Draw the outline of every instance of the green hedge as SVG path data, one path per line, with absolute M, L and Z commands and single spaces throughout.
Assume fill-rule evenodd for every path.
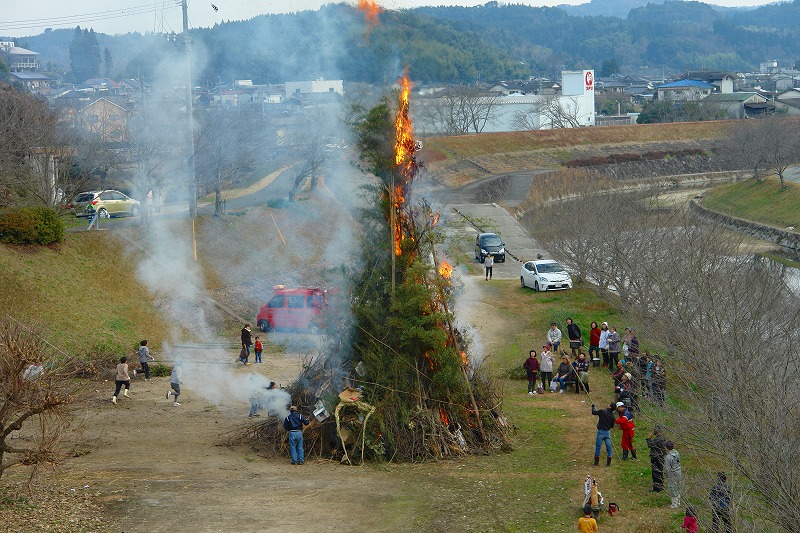
M 64 237 L 64 224 L 55 211 L 44 207 L 24 207 L 3 212 L 0 216 L 0 241 L 16 244 L 34 244 L 45 245 L 62 241 Z

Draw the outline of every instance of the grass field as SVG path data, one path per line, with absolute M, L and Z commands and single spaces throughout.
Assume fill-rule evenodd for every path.
M 47 247 L 0 245 L 0 308 L 7 314 L 29 326 L 40 328 L 45 339 L 69 353 L 79 355 L 96 353 L 107 354 L 111 357 L 130 353 L 143 338 L 164 338 L 168 328 L 158 311 L 153 307 L 150 294 L 136 281 L 135 263 L 128 258 L 122 245 L 110 232 L 67 233 L 65 242 Z
M 714 188 L 707 192 L 702 202 L 704 206 L 717 211 L 750 220 L 782 228 L 793 226 L 800 228 L 800 185 L 787 181 L 787 188 L 781 189 L 778 177 L 771 177 L 760 181 L 753 179 L 727 185 L 722 185 Z

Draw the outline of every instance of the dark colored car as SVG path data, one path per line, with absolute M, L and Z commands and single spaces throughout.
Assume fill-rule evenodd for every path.
M 490 254 L 493 255 L 496 262 L 505 262 L 505 251 L 504 244 L 500 236 L 494 233 L 481 233 L 476 237 L 475 250 L 475 258 L 482 264 L 485 260 L 486 256 Z

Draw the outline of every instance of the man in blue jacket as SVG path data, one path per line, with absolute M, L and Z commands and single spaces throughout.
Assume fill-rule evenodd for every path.
M 289 432 L 289 443 L 292 465 L 298 464 L 300 465 L 304 464 L 304 458 L 303 435 L 302 430 L 303 426 L 309 424 L 309 420 L 298 412 L 296 406 L 290 406 L 290 414 L 284 419 L 283 428 Z

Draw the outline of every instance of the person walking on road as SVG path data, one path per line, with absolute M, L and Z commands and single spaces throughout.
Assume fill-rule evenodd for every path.
M 525 369 L 527 373 L 528 385 L 528 394 L 532 396 L 537 394 L 536 389 L 537 375 L 540 369 L 540 364 L 536 357 L 536 352 L 530 349 L 529 356 L 522 365 Z
M 178 399 L 181 393 L 180 386 L 182 383 L 182 369 L 181 362 L 176 361 L 171 372 L 170 382 L 171 390 L 166 393 L 166 399 L 170 400 L 170 396 L 174 396 L 173 406 L 180 406 Z
M 154 361 L 154 359 L 151 355 L 148 346 L 147 347 L 148 341 L 146 340 L 142 340 L 138 349 L 139 361 L 145 374 L 145 380 L 148 381 L 151 379 L 151 374 L 149 364 L 150 361 Z
M 680 499 L 682 480 L 682 470 L 681 466 L 680 455 L 678 451 L 674 449 L 674 443 L 671 441 L 666 441 L 665 445 L 667 452 L 665 459 L 665 470 L 668 492 L 671 499 L 671 508 L 678 508 L 680 505 Z
M 485 280 L 492 280 L 492 273 L 493 269 L 494 259 L 492 254 L 488 254 L 485 259 L 484 263 L 485 269 Z
M 552 380 L 554 363 L 555 359 L 553 355 L 550 351 L 550 344 L 544 344 L 541 354 L 540 373 L 541 375 L 542 387 L 545 391 L 549 389 L 551 380 Z
M 290 413 L 285 419 L 283 425 L 284 429 L 289 432 L 289 445 L 292 465 L 300 465 L 304 464 L 303 427 L 309 424 L 309 420 L 297 411 L 297 406 L 290 406 Z
M 615 404 L 612 403 L 605 409 L 596 410 L 594 403 L 592 406 L 592 415 L 598 416 L 597 430 L 594 457 L 594 467 L 599 465 L 601 447 L 604 443 L 607 456 L 606 466 L 610 466 L 612 459 L 612 445 L 610 433 L 615 424 Z
M 112 397 L 112 402 L 116 405 L 120 390 L 124 387 L 124 397 L 129 398 L 128 392 L 130 388 L 130 384 L 129 367 L 127 363 L 127 357 L 120 357 L 119 363 L 116 367 L 116 373 L 115 382 L 116 386 L 114 394 Z
M 666 451 L 665 444 L 666 440 L 662 434 L 662 426 L 656 425 L 651 433 L 646 439 L 647 447 L 648 445 L 651 464 L 652 487 L 651 492 L 660 492 L 664 489 L 663 480 L 663 474 Z

